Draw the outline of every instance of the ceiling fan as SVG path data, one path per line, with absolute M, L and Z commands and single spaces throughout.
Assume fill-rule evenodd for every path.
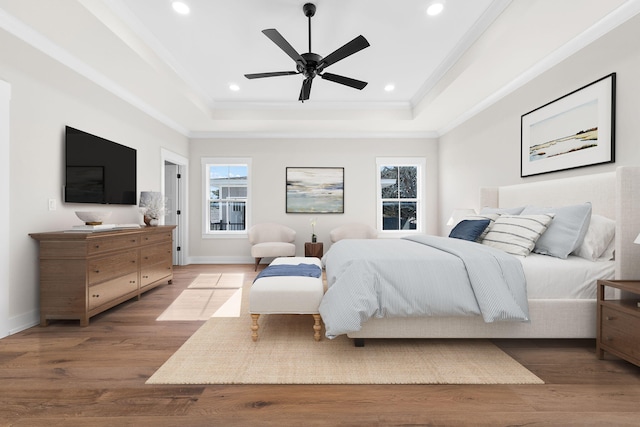
M 311 18 L 315 15 L 316 6 L 310 2 L 303 5 L 303 13 L 308 17 L 309 53 L 299 54 L 276 29 L 266 29 L 261 31 L 296 62 L 296 71 L 287 71 L 245 74 L 245 77 L 249 79 L 302 74 L 304 79 L 298 100 L 302 102 L 309 99 L 313 79 L 317 76 L 327 80 L 361 90 L 366 86 L 367 82 L 362 81 L 335 74 L 324 72 L 325 68 L 370 46 L 366 38 L 360 35 L 336 50 L 324 58 L 311 51 Z

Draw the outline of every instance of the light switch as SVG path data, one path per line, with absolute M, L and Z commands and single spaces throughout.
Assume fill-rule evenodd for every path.
M 54 199 L 48 199 L 48 207 L 49 211 L 55 211 L 56 209 L 56 200 Z

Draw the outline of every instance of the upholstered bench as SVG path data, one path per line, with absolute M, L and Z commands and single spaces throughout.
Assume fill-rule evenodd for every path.
M 314 319 L 314 337 L 317 342 L 321 339 L 321 320 L 318 308 L 324 293 L 324 288 L 322 278 L 322 265 L 320 259 L 313 257 L 280 257 L 273 260 L 270 265 L 263 270 L 266 276 L 258 276 L 250 288 L 249 303 L 249 309 L 252 319 L 252 340 L 257 342 L 259 329 L 258 320 L 261 314 L 311 314 Z M 319 270 L 313 266 L 319 267 L 320 277 L 311 277 L 297 274 L 313 273 Z M 282 271 L 285 275 L 279 275 Z

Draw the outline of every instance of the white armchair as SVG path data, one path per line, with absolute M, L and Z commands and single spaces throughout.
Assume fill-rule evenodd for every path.
M 377 238 L 377 231 L 371 226 L 361 223 L 350 223 L 337 227 L 330 231 L 330 240 L 334 243 L 343 239 L 368 239 Z
M 295 256 L 296 248 L 294 243 L 296 235 L 296 231 L 286 226 L 275 223 L 260 223 L 251 227 L 248 232 L 249 241 L 251 245 L 251 256 L 255 258 L 255 271 L 262 258 L 270 257 Z

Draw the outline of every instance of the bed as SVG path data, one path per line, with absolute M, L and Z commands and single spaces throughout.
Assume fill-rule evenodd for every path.
M 596 338 L 596 279 L 601 278 L 634 279 L 640 277 L 640 246 L 632 243 L 640 231 L 640 167 L 623 166 L 612 172 L 493 188 L 480 188 L 480 207 L 502 209 L 528 205 L 554 207 L 591 202 L 591 219 L 597 216 L 615 221 L 614 261 L 593 261 L 572 255 L 564 259 L 538 254 L 515 258 L 524 259 L 523 268 L 526 278 L 527 318 L 510 321 L 485 321 L 482 315 L 437 315 L 433 316 L 413 315 L 363 318 L 361 324 L 343 333 L 355 340 L 356 345 L 364 345 L 364 338 Z M 344 263 L 338 267 L 333 245 L 323 259 L 329 286 L 320 308 L 329 338 L 333 337 L 325 316 L 335 311 L 336 295 L 332 288 L 353 286 L 342 279 L 348 277 Z M 365 241 L 353 242 L 361 245 L 373 244 L 382 245 L 397 239 L 373 239 L 370 244 Z M 545 284 L 540 289 L 534 286 L 541 279 Z M 361 259 L 365 263 L 373 263 L 370 259 Z M 580 280 L 573 280 L 577 274 Z

